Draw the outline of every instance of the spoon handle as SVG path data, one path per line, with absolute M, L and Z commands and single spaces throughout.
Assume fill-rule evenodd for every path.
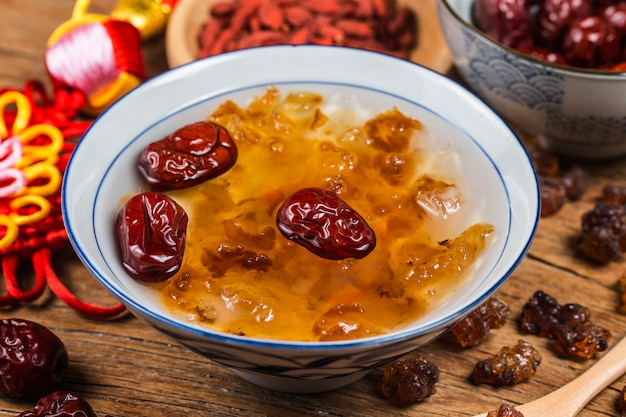
M 583 409 L 586 404 L 594 398 L 597 394 L 614 381 L 626 373 L 626 339 L 625 337 L 591 367 L 578 377 L 560 388 L 538 399 L 516 407 L 525 417 L 574 417 Z M 485 417 L 487 413 L 482 413 L 473 417 Z

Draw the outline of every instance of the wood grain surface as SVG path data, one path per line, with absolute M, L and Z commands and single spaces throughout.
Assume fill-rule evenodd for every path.
M 435 394 L 422 403 L 403 409 L 391 407 L 380 395 L 381 370 L 376 370 L 358 382 L 333 392 L 313 395 L 295 395 L 271 392 L 244 382 L 225 368 L 182 348 L 139 320 L 130 316 L 110 321 L 98 321 L 79 315 L 54 296 L 49 295 L 39 303 L 0 311 L 0 317 L 19 317 L 36 321 L 48 326 L 62 338 L 68 348 L 71 364 L 61 388 L 75 390 L 83 394 L 99 416 L 258 416 L 469 416 L 496 408 L 503 402 L 515 405 L 537 398 L 572 380 L 595 362 L 564 360 L 553 355 L 547 339 L 519 334 L 517 319 L 522 306 L 535 290 L 541 289 L 563 302 L 577 302 L 592 308 L 592 319 L 612 331 L 611 346 L 626 334 L 625 317 L 618 313 L 619 293 L 614 285 L 625 271 L 623 258 L 599 268 L 576 256 L 575 246 L 580 233 L 580 216 L 592 207 L 602 186 L 610 182 L 626 181 L 625 160 L 581 164 L 593 174 L 593 185 L 581 201 L 569 203 L 556 215 L 541 220 L 536 237 L 528 255 L 498 294 L 512 309 L 511 318 L 504 328 L 493 332 L 485 342 L 475 348 L 461 349 L 445 337 L 421 349 L 422 353 L 436 363 L 441 373 Z M 22 87 L 27 79 L 38 79 L 48 84 L 43 58 L 47 38 L 57 26 L 70 17 L 73 6 L 72 0 L 0 0 L 0 87 Z M 502 346 L 514 344 L 520 337 L 532 343 L 542 354 L 544 360 L 532 380 L 511 387 L 474 386 L 467 380 L 475 363 L 496 353 Z M 71 247 L 54 253 L 54 267 L 63 282 L 81 297 L 99 303 L 116 303 L 79 262 Z M 586 417 L 619 416 L 616 403 L 626 379 L 622 377 L 598 395 L 580 415 Z M 164 41 L 160 38 L 144 44 L 143 49 L 149 76 L 166 70 Z M 15 416 L 21 411 L 32 408 L 32 403 L 0 399 L 0 416 Z M 115 3 L 110 0 L 93 0 L 91 11 L 108 13 Z M 28 275 L 28 264 L 24 263 L 22 273 Z M 429 38 L 420 41 L 428 45 Z M 436 19 L 433 15 L 421 18 Z

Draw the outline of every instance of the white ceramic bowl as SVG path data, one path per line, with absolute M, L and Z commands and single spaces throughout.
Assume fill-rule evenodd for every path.
M 438 0 L 438 12 L 441 26 L 459 72 L 471 89 L 482 98 L 515 127 L 539 137 L 548 148 L 563 155 L 585 159 L 606 159 L 626 155 L 626 73 L 583 69 L 547 63 L 530 57 L 489 39 L 470 23 L 473 0 Z
M 498 289 L 522 260 L 534 235 L 539 215 L 538 183 L 529 158 L 517 137 L 493 111 L 459 84 L 433 71 L 406 61 L 371 52 L 335 47 L 303 46 L 277 46 L 234 52 L 186 64 L 147 81 L 112 106 L 98 118 L 79 143 L 68 165 L 62 189 L 62 209 L 70 240 L 82 261 L 95 277 L 136 316 L 193 350 L 232 369 L 247 380 L 270 389 L 297 392 L 314 392 L 334 389 L 359 379 L 371 370 L 427 343 L 439 336 Z M 476 217 L 467 221 L 484 220 L 496 227 L 495 237 L 470 277 L 445 299 L 411 326 L 393 333 L 364 339 L 338 342 L 289 342 L 256 339 L 218 333 L 174 317 L 156 298 L 153 292 L 131 279 L 121 265 L 114 224 L 123 197 L 147 190 L 136 170 L 137 155 L 148 143 L 160 139 L 183 125 L 203 119 L 219 104 L 229 98 L 246 101 L 263 92 L 271 84 L 286 92 L 290 89 L 331 93 L 347 92 L 365 106 L 379 112 L 396 106 L 405 113 L 422 121 L 430 133 L 441 140 L 441 145 L 462 164 L 461 185 Z

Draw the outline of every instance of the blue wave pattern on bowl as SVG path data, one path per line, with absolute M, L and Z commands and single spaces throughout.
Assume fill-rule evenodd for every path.
M 626 115 L 624 111 L 605 111 L 603 97 L 612 102 L 620 98 L 608 98 L 614 94 L 618 96 L 624 87 L 617 84 L 615 75 L 610 82 L 607 74 L 579 74 L 532 60 L 526 61 L 521 58 L 521 54 L 500 47 L 480 34 L 473 32 L 468 17 L 470 6 L 462 1 L 447 0 L 451 8 L 466 20 L 467 25 L 461 25 L 444 4 L 438 4 L 443 30 L 453 54 L 457 69 L 469 86 L 507 120 L 530 133 L 548 138 L 557 148 L 564 149 L 574 146 L 578 149 L 575 153 L 584 154 L 591 147 L 603 157 L 626 153 Z M 583 105 L 587 102 L 599 104 Z
M 292 379 L 320 380 L 351 374 L 355 372 L 368 372 L 383 365 L 432 340 L 435 336 L 429 334 L 411 340 L 408 344 L 404 341 L 386 346 L 384 352 L 367 350 L 355 351 L 351 353 L 341 352 L 337 354 L 329 354 L 322 357 L 303 348 L 300 355 L 291 352 L 288 356 L 280 352 L 274 353 L 265 352 L 261 349 L 257 352 L 251 352 L 249 348 L 232 345 L 226 352 L 223 346 L 214 346 L 205 339 L 196 339 L 167 329 L 165 333 L 190 349 L 223 365 L 244 372 L 249 372 L 272 375 Z M 442 334 L 451 328 L 452 324 L 439 328 L 437 333 Z
M 564 141 L 586 143 L 609 144 L 618 144 L 624 141 L 620 138 L 626 137 L 626 117 L 622 118 L 608 117 L 598 117 L 594 116 L 586 117 L 566 116 L 561 112 L 557 112 L 549 115 L 552 123 L 547 124 L 548 132 L 557 132 L 562 137 Z M 555 139 L 559 139 L 554 133 Z
M 626 136 L 626 118 L 591 116 L 587 117 L 566 115 L 563 111 L 564 87 L 564 77 L 548 68 L 526 66 L 515 61 L 514 56 L 488 47 L 478 42 L 475 35 L 468 31 L 466 41 L 466 49 L 476 48 L 476 52 L 467 52 L 472 57 L 463 72 L 466 79 L 482 96 L 493 94 L 540 112 L 547 113 L 546 126 L 547 134 L 563 141 L 587 143 L 617 143 L 621 141 L 620 136 Z
M 564 91 L 563 86 L 564 78 L 547 69 L 542 69 L 525 66 L 518 66 L 510 60 L 511 55 L 488 47 L 478 42 L 475 35 L 469 32 L 466 39 L 466 47 L 469 51 L 467 55 L 472 56 L 465 72 L 466 79 L 482 94 L 487 91 L 533 109 L 542 111 L 559 112 L 563 103 Z M 476 51 L 472 52 L 473 47 Z
M 382 367 L 401 356 L 409 353 L 428 343 L 450 329 L 453 323 L 439 328 L 436 332 L 427 334 L 408 340 L 399 339 L 380 350 L 367 348 L 350 348 L 346 351 L 337 349 L 337 345 L 330 343 L 322 356 L 318 350 L 313 350 L 303 347 L 294 351 L 292 346 L 284 349 L 266 349 L 263 344 L 250 341 L 249 345 L 230 344 L 226 349 L 224 345 L 211 340 L 181 332 L 174 328 L 165 329 L 160 325 L 159 330 L 190 350 L 226 367 L 246 381 L 271 389 L 284 392 L 299 393 L 324 392 L 342 387 L 363 377 L 374 369 Z

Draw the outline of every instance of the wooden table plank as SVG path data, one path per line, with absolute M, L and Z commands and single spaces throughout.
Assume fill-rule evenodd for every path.
M 591 307 L 594 320 L 613 331 L 611 345 L 626 334 L 623 316 L 616 312 L 619 300 L 615 284 L 625 271 L 623 259 L 599 268 L 576 256 L 575 247 L 580 234 L 580 215 L 591 208 L 603 185 L 609 182 L 626 180 L 625 160 L 615 162 L 583 165 L 593 174 L 594 185 L 580 202 L 567 204 L 557 215 L 541 220 L 536 238 L 527 257 L 498 294 L 512 309 L 512 318 L 504 328 L 496 331 L 481 346 L 462 350 L 445 337 L 420 350 L 438 365 L 441 374 L 436 393 L 425 402 L 406 409 L 394 409 L 379 395 L 381 371 L 377 370 L 352 385 L 333 392 L 313 395 L 295 395 L 270 392 L 241 380 L 226 369 L 182 348 L 150 327 L 132 317 L 111 321 L 98 321 L 80 316 L 51 294 L 40 305 L 22 306 L 12 310 L 0 310 L 0 317 L 20 317 L 40 322 L 55 331 L 66 343 L 71 359 L 68 375 L 61 388 L 82 392 L 100 416 L 181 416 L 195 415 L 240 416 L 468 416 L 495 408 L 502 402 L 516 404 L 531 400 L 550 392 L 574 378 L 593 364 L 594 360 L 579 362 L 560 359 L 553 354 L 547 339 L 519 334 L 516 321 L 522 306 L 535 290 L 541 289 L 556 297 L 561 302 L 579 302 Z M 22 87 L 27 79 L 38 79 L 48 83 L 42 59 L 47 38 L 57 26 L 70 17 L 74 2 L 70 0 L 0 0 L 0 87 Z M 515 343 L 520 338 L 528 340 L 542 353 L 543 361 L 535 378 L 513 387 L 474 386 L 467 380 L 475 362 L 497 352 L 501 346 Z M 64 282 L 81 297 L 94 302 L 112 304 L 115 300 L 91 277 L 69 247 L 55 254 L 54 267 Z M 617 398 L 626 378 L 622 377 L 603 392 L 580 414 L 584 417 L 615 416 Z M 166 69 L 162 38 L 144 45 L 143 50 L 150 77 Z M 0 400 L 0 416 L 11 416 L 32 407 L 31 403 Z M 115 3 L 111 0 L 92 1 L 92 11 L 107 13 Z

